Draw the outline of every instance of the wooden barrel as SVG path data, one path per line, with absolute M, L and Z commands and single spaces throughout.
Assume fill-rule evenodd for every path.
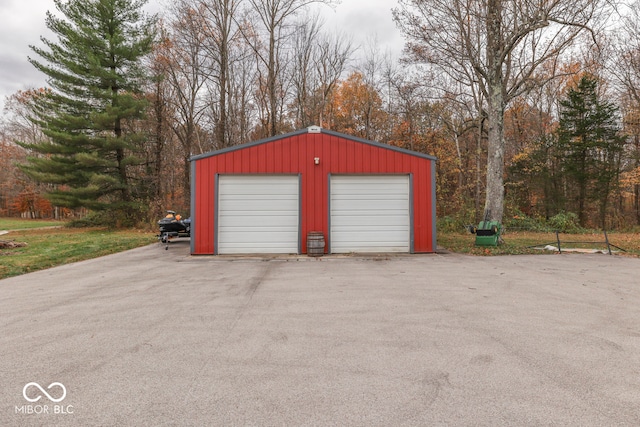
M 324 252 L 325 244 L 324 236 L 322 232 L 313 231 L 308 233 L 307 238 L 307 255 L 313 257 L 318 257 L 323 256 Z

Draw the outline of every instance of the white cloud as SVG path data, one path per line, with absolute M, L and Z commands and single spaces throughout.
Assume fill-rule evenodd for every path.
M 20 90 L 44 85 L 45 80 L 43 75 L 36 70 L 28 61 L 28 56 L 33 56 L 30 45 L 40 45 L 40 36 L 48 32 L 45 25 L 46 11 L 56 9 L 52 0 L 1 0 L 0 5 L 0 14 L 3 18 L 3 23 L 0 27 L 0 91 L 1 103 L 8 96 Z
M 397 1 L 389 0 L 344 0 L 335 8 L 335 12 L 331 12 L 325 15 L 332 19 L 327 24 L 333 24 L 340 30 L 352 35 L 355 43 L 364 47 L 370 40 L 376 40 L 382 52 L 388 51 L 396 55 L 400 54 L 403 46 L 401 34 L 392 19 L 392 8 L 397 6 Z

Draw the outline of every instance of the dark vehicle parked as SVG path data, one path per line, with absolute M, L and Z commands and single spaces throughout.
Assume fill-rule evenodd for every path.
M 159 231 L 158 239 L 163 243 L 168 243 L 170 239 L 178 237 L 190 237 L 191 222 L 191 218 L 184 219 L 174 211 L 168 210 L 165 217 L 158 221 Z

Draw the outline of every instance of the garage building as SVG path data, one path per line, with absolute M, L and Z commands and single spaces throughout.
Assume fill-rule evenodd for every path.
M 307 252 L 307 235 L 311 232 L 321 232 L 326 243 L 324 253 L 379 252 L 436 252 L 435 157 L 315 127 L 191 157 L 192 186 L 191 197 L 191 254 L 287 253 L 302 254 Z

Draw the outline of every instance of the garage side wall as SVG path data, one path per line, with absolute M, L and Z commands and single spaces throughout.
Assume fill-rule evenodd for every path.
M 192 254 L 215 254 L 214 235 L 216 204 L 216 177 L 223 174 L 300 174 L 301 180 L 300 202 L 301 244 L 302 252 L 306 254 L 306 236 L 309 231 L 321 231 L 328 237 L 328 176 L 338 174 L 413 174 L 413 231 L 415 252 L 435 252 L 435 183 L 434 179 L 435 161 L 377 145 L 356 141 L 325 133 L 302 133 L 223 152 L 194 160 L 193 169 L 192 216 L 194 223 L 192 234 Z M 315 164 L 315 158 L 319 158 L 319 163 Z

